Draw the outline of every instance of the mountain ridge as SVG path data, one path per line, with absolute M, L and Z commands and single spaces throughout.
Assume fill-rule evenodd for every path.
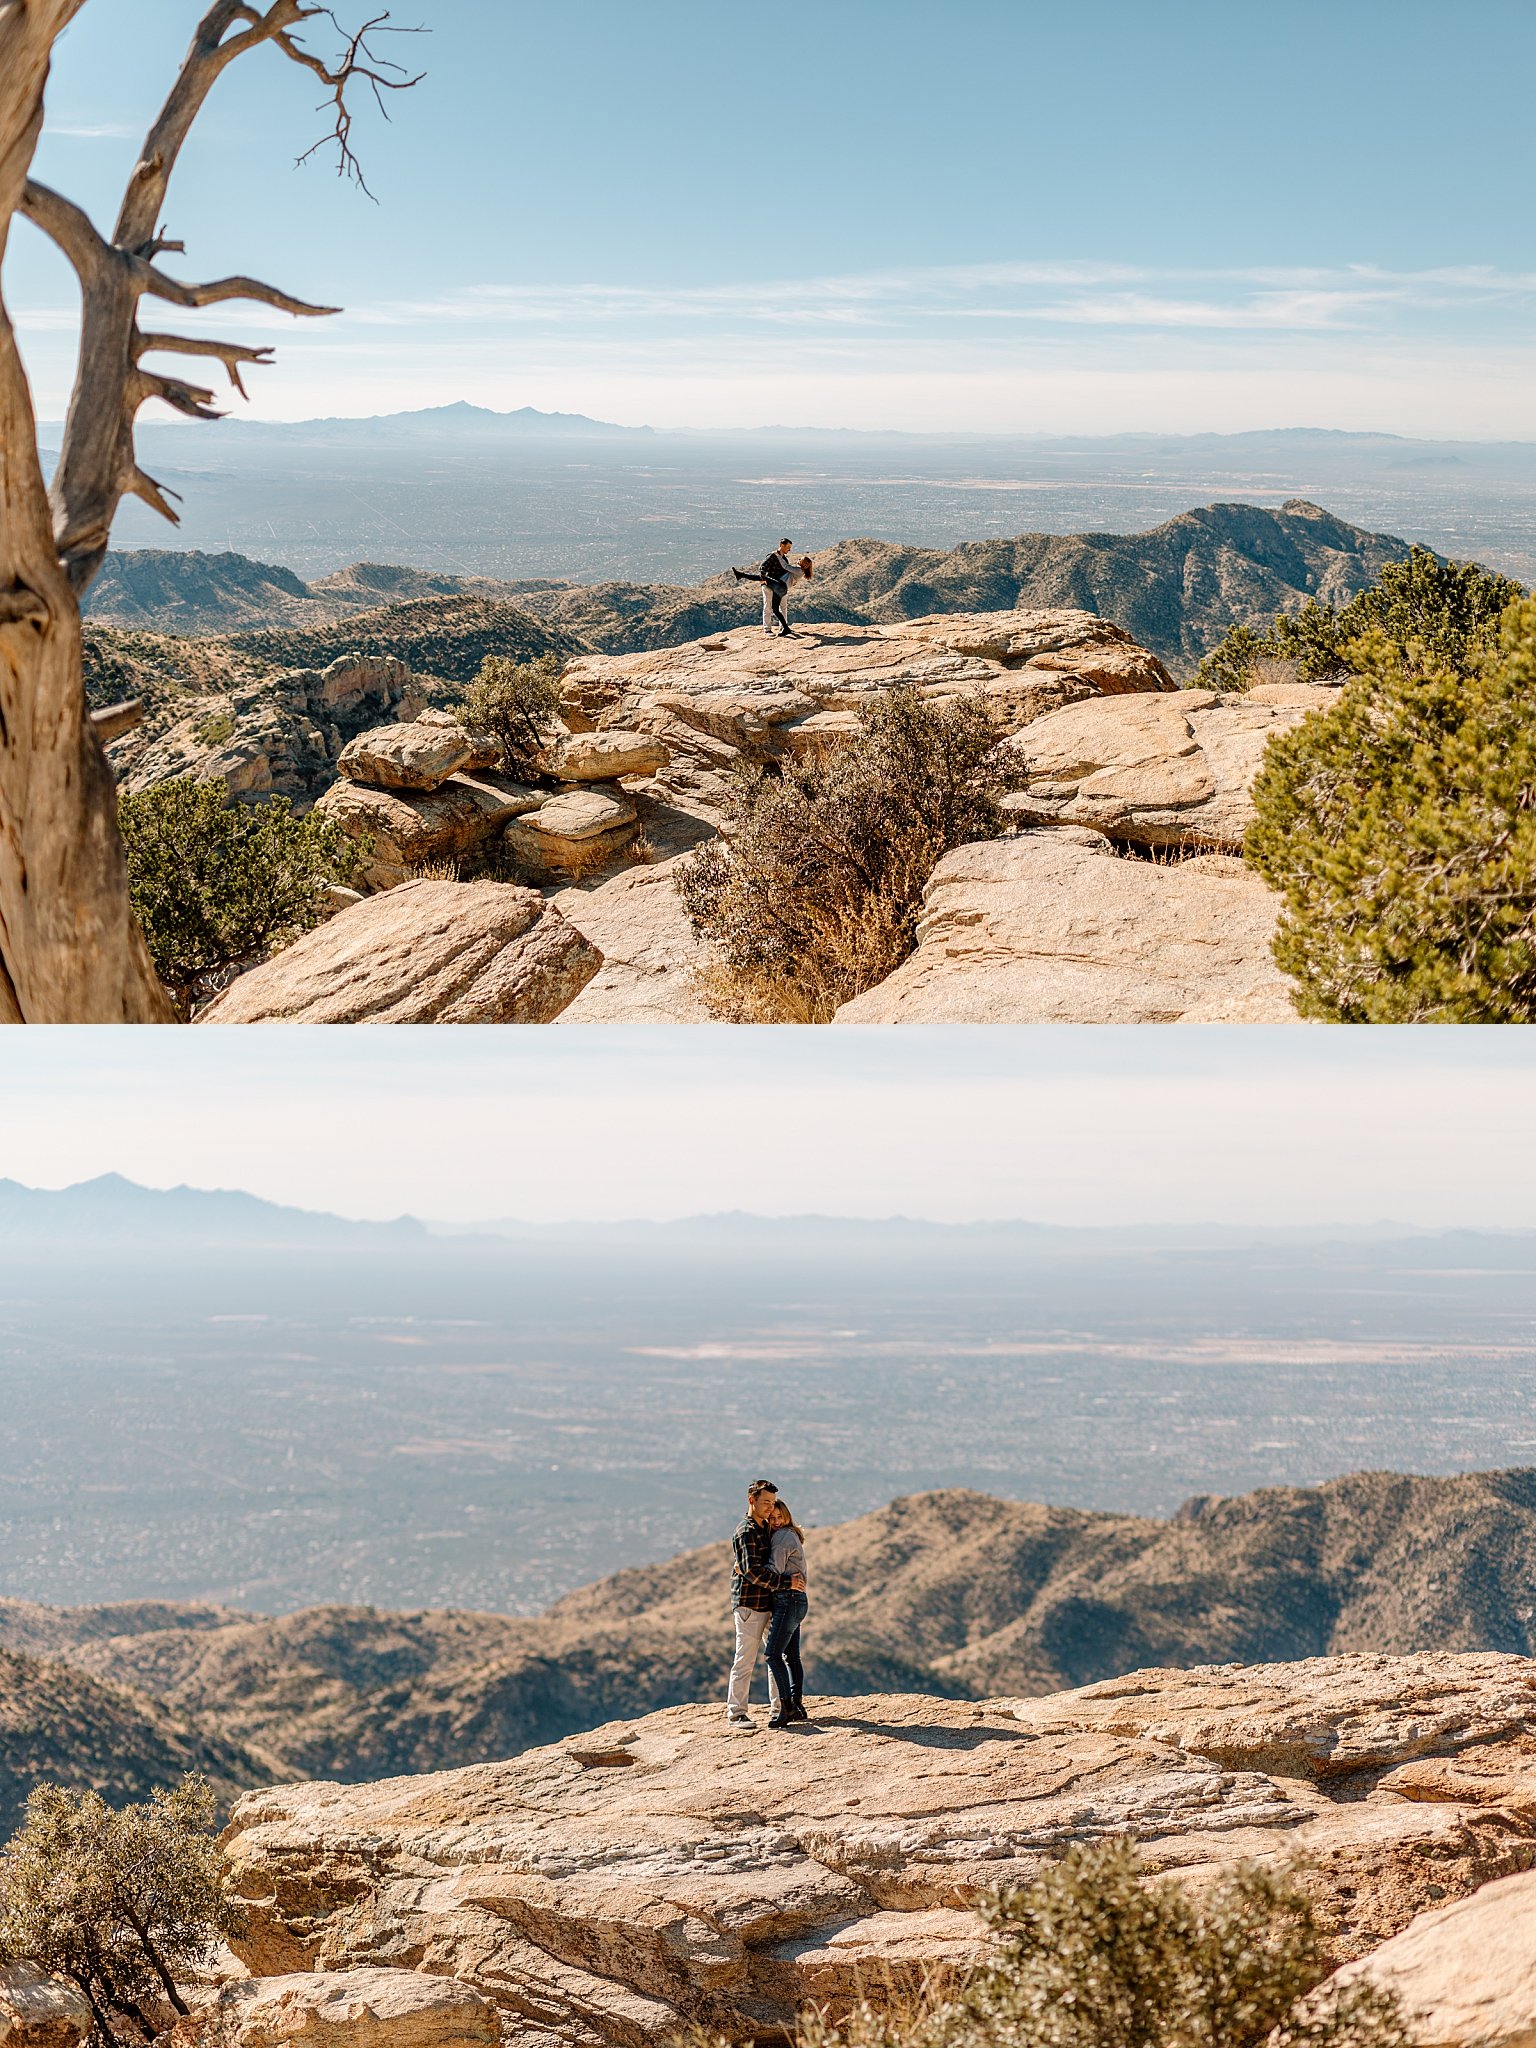
M 1273 1487 L 1225 1498 L 1195 1496 L 1167 1519 L 1009 1500 L 962 1488 L 903 1495 L 876 1512 L 810 1532 L 812 1607 L 805 1634 L 812 1693 L 896 1691 L 965 1699 L 1037 1695 L 1154 1665 L 1186 1667 L 1425 1648 L 1536 1652 L 1536 1467 L 1443 1476 L 1361 1472 L 1313 1487 Z M 719 1694 L 728 1657 L 728 1544 L 721 1540 L 659 1564 L 634 1566 L 567 1595 L 538 1617 L 326 1605 L 272 1618 L 205 1603 L 135 1602 L 71 1609 L 0 1599 L 0 1650 L 25 1662 L 36 1725 L 50 1670 L 67 1693 L 83 1677 L 172 1718 L 181 1744 L 203 1742 L 232 1783 L 245 1756 L 287 1773 L 352 1781 L 493 1760 L 601 1723 Z M 0 1805 L 24 1797 L 28 1749 L 6 1741 L 0 1719 Z M 152 1744 L 141 1781 L 170 1764 Z M 68 1777 L 56 1742 L 47 1768 Z
M 888 625 L 935 612 L 1068 606 L 1109 616 L 1176 668 L 1188 672 L 1233 623 L 1257 624 L 1312 599 L 1340 604 L 1371 582 L 1385 563 L 1407 554 L 1407 541 L 1359 527 L 1295 498 L 1276 511 L 1235 502 L 1195 508 L 1143 533 L 1024 534 L 934 550 L 867 538 L 844 539 L 822 552 L 812 586 L 795 593 L 796 613 L 804 619 Z M 751 619 L 757 594 L 724 570 L 701 584 L 563 583 L 545 577 L 502 581 L 359 562 L 307 585 L 289 571 L 242 556 L 131 549 L 111 554 L 85 605 L 94 630 L 143 631 L 221 641 L 231 654 L 314 667 L 357 645 L 417 662 L 451 660 L 457 607 L 518 612 L 556 649 L 625 652 L 674 645 Z M 473 617 L 483 640 L 496 621 Z M 437 671 L 457 676 L 463 662 Z
M 426 1227 L 408 1216 L 382 1222 L 355 1220 L 269 1201 L 241 1190 L 192 1188 L 184 1184 L 168 1189 L 150 1188 L 112 1172 L 58 1190 L 33 1188 L 11 1179 L 0 1179 L 0 1246 L 41 1244 L 55 1247 L 70 1224 L 93 1244 L 141 1245 L 171 1241 L 188 1246 L 284 1247 L 378 1245 L 427 1240 Z

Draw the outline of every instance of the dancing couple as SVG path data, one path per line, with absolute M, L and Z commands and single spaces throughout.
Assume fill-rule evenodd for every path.
M 736 1640 L 727 1694 L 728 1726 L 739 1732 L 755 1731 L 748 1709 L 751 1683 L 759 1649 L 764 1650 L 769 1674 L 770 1729 L 810 1720 L 802 1701 L 803 1684 L 799 1637 L 808 1606 L 806 1558 L 803 1535 L 773 1483 L 759 1478 L 748 1487 L 747 1514 L 734 1534 L 731 1590 Z

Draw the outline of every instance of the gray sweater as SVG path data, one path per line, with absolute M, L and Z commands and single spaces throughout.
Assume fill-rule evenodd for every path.
M 808 1580 L 805 1548 L 793 1528 L 785 1527 L 775 1531 L 772 1539 L 771 1558 L 774 1570 L 788 1575 L 798 1575 Z

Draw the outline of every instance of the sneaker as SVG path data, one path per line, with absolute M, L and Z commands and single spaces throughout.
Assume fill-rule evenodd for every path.
M 756 1725 L 747 1714 L 728 1714 L 728 1727 L 737 1732 L 755 1732 Z

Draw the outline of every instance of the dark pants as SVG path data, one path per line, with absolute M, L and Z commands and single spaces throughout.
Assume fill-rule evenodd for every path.
M 765 606 L 764 611 L 764 627 L 770 631 L 775 629 L 787 635 L 790 631 L 786 614 L 783 609 L 783 603 L 788 591 L 788 583 L 764 579 Z
M 765 1655 L 778 1704 L 781 1709 L 790 1704 L 801 1704 L 803 1679 L 799 1640 L 801 1625 L 808 1610 L 807 1595 L 801 1591 L 776 1596 L 770 1628 L 765 1643 Z

